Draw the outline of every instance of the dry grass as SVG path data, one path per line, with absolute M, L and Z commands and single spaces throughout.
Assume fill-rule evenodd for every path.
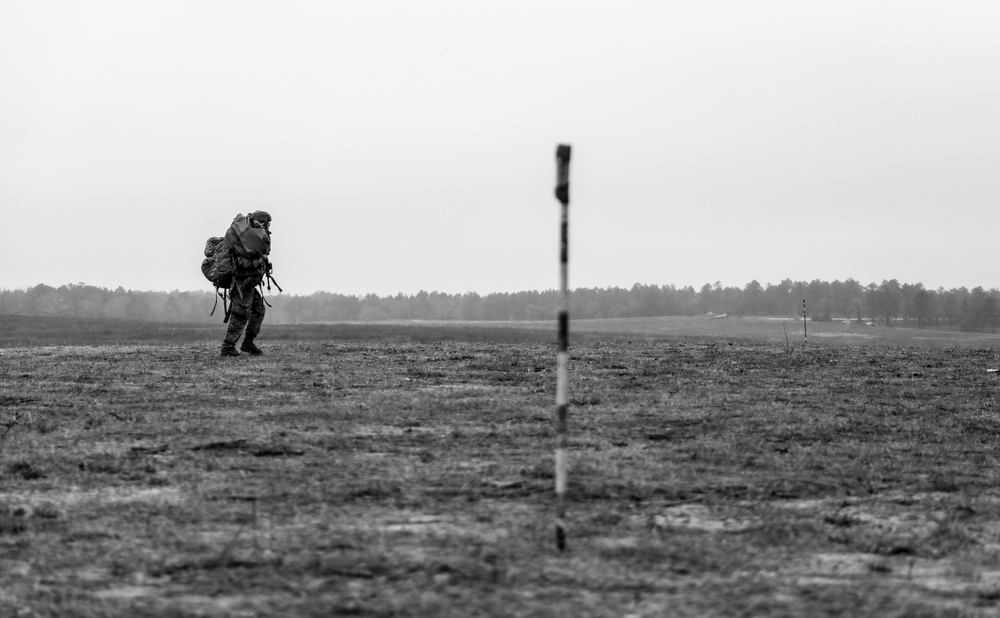
M 366 615 L 659 616 L 995 616 L 1000 598 L 996 391 L 998 355 L 989 349 L 809 345 L 788 349 L 783 342 L 601 339 L 572 344 L 570 550 L 562 555 L 554 548 L 552 487 L 555 344 L 531 338 L 475 336 L 430 339 L 405 328 L 373 334 L 327 331 L 327 338 L 272 340 L 264 358 L 220 359 L 212 343 L 6 348 L 0 363 L 0 616 L 290 616 Z

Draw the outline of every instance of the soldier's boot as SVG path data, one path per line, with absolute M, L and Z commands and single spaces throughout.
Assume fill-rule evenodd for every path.
M 228 343 L 223 343 L 220 355 L 224 357 L 231 356 L 239 356 L 240 352 L 236 348 L 234 344 Z
M 240 348 L 241 351 L 246 352 L 254 356 L 260 356 L 263 354 L 262 350 L 255 345 L 252 338 L 245 338 Z

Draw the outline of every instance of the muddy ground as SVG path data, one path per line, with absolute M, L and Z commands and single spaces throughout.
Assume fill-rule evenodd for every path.
M 222 359 L 211 341 L 3 348 L 0 365 L 0 616 L 927 616 L 992 616 L 1000 611 L 1000 508 L 997 399 L 999 355 L 991 349 L 802 345 L 596 338 L 571 345 L 569 551 L 555 549 L 553 486 L 555 345 L 536 338 L 417 340 L 396 334 L 375 338 L 346 333 L 323 340 L 261 340 L 267 356 Z

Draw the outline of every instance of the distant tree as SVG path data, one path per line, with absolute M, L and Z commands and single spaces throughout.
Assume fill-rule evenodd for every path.
M 917 315 L 917 296 L 922 292 L 926 292 L 922 283 L 909 284 L 905 283 L 901 285 L 902 297 L 902 312 L 905 326 L 919 326 L 920 321 Z
M 888 313 L 886 323 L 891 322 L 894 327 L 903 315 L 903 305 L 904 297 L 901 285 L 897 279 L 892 279 L 887 282 L 883 282 L 886 292 L 886 300 Z
M 742 295 L 742 288 L 734 286 L 725 286 L 714 291 L 718 304 L 716 313 L 739 314 L 740 306 Z
M 177 293 L 171 293 L 166 297 L 163 307 L 163 320 L 175 322 L 180 321 L 182 316 L 180 304 L 178 301 Z
M 414 316 L 420 319 L 429 319 L 431 312 L 431 306 L 428 292 L 424 290 L 420 290 L 414 298 L 413 305 L 413 312 Z
M 691 286 L 686 286 L 678 291 L 679 297 L 682 303 L 682 313 L 685 315 L 696 315 L 698 312 L 698 303 L 696 290 Z
M 921 285 L 914 295 L 912 303 L 913 309 L 913 316 L 916 321 L 917 328 L 925 328 L 931 326 L 934 318 L 935 312 L 936 297 L 934 293 L 924 289 Z
M 364 321 L 369 320 L 377 320 L 386 319 L 386 315 L 382 310 L 380 306 L 380 299 L 375 293 L 369 293 L 362 298 L 361 302 L 359 319 Z
M 824 298 L 828 299 L 832 297 L 831 284 L 817 279 L 810 281 L 807 287 L 805 296 L 809 301 L 809 305 L 813 307 L 814 311 L 820 307 L 821 302 Z M 829 317 L 829 308 L 826 308 L 827 317 Z
M 864 289 L 858 282 L 849 278 L 842 282 L 836 280 L 830 284 L 830 291 L 832 303 L 832 312 L 838 316 L 850 318 L 855 317 L 860 321 L 861 319 L 859 307 L 863 306 L 864 298 Z
M 814 305 L 814 309 L 812 315 L 812 320 L 817 321 L 828 322 L 832 321 L 833 302 L 828 296 L 822 296 Z
M 964 288 L 956 288 L 944 292 L 938 305 L 938 312 L 942 319 L 947 324 L 949 328 L 960 328 L 962 319 L 962 299 L 968 296 L 968 291 Z
M 466 320 L 478 320 L 482 319 L 482 312 L 480 304 L 480 294 L 473 292 L 468 292 L 461 297 L 460 302 L 460 311 L 461 319 Z
M 864 306 L 865 312 L 869 319 L 874 322 L 878 321 L 882 311 L 881 304 L 881 296 L 877 285 L 873 282 L 864 287 Z
M 53 288 L 52 290 L 46 292 L 42 295 L 36 298 L 36 305 L 41 315 L 52 316 L 69 316 L 71 313 L 71 306 L 66 297 Z
M 790 279 L 784 279 L 778 284 L 768 284 L 763 293 L 766 313 L 770 315 L 779 316 L 795 315 L 795 302 L 792 296 L 794 284 Z M 801 303 L 801 297 L 798 302 Z
M 880 297 L 881 312 L 886 326 L 893 326 L 896 319 L 899 315 L 902 302 L 902 292 L 900 284 L 895 278 L 887 281 L 883 280 L 882 284 L 879 285 L 878 290 Z
M 636 282 L 631 289 L 632 302 L 630 304 L 634 316 L 650 317 L 661 315 L 662 307 L 662 294 L 660 288 L 654 285 L 642 285 Z
M 743 315 L 760 315 L 763 308 L 763 297 L 764 289 L 758 281 L 754 279 L 745 286 L 742 291 L 742 301 L 740 305 L 739 313 Z
M 976 287 L 961 301 L 961 330 L 976 331 L 986 329 L 994 330 L 1000 321 L 1000 306 L 995 295 L 988 293 L 981 287 Z
M 988 328 L 991 332 L 995 332 L 998 325 L 1000 325 L 1000 300 L 993 294 L 988 294 L 983 298 L 979 309 L 983 327 Z
M 148 296 L 142 292 L 130 290 L 127 294 L 127 301 L 125 307 L 125 318 L 133 320 L 141 320 L 149 318 L 149 307 L 150 305 Z
M 713 291 L 713 286 L 707 282 L 701 288 L 699 294 L 699 303 L 701 308 L 701 312 L 706 314 L 711 313 L 714 307 Z

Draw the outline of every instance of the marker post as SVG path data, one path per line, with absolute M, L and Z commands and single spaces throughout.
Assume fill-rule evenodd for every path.
M 571 146 L 562 144 L 556 149 L 557 169 L 557 177 L 555 195 L 561 205 L 560 230 L 560 304 L 558 312 L 558 330 L 556 412 L 557 428 L 555 455 L 555 488 L 557 507 L 555 532 L 557 548 L 562 551 L 566 549 L 565 497 L 567 482 L 567 462 L 568 368 L 568 333 L 569 329 L 568 298 L 568 216 L 569 194 L 569 166 L 571 155 Z

